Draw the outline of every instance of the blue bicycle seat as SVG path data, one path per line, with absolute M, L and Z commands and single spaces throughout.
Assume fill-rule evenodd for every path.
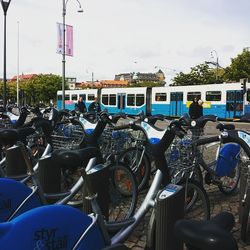
M 17 217 L 11 221 L 0 224 L 0 247 L 4 246 L 4 250 L 11 250 L 15 249 L 22 250 L 44 250 L 55 249 L 68 250 L 72 249 L 79 250 L 98 250 L 103 248 L 105 244 L 101 234 L 97 226 L 95 217 L 89 216 L 74 208 L 64 205 L 49 205 L 33 209 Z
M 39 206 L 42 204 L 37 194 L 33 192 L 33 190 L 24 184 L 14 180 L 5 178 L 1 178 L 0 181 L 0 222 L 4 222 L 10 219 L 11 216 L 16 217 L 16 216 L 21 214 L 26 211 Z M 15 212 L 17 213 L 13 216 L 14 211 Z
M 230 175 L 235 168 L 239 160 L 240 146 L 241 145 L 233 143 L 230 143 L 226 144 L 220 149 L 219 154 L 217 161 L 216 170 L 216 174 L 220 177 Z

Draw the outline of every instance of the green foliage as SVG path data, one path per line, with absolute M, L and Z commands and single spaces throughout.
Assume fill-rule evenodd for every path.
M 237 81 L 237 82 L 242 78 L 248 78 L 250 81 L 250 51 L 244 49 L 243 52 L 236 57 L 231 59 L 231 65 L 225 69 L 225 75 L 224 77 L 226 81 Z
M 241 78 L 246 78 L 250 79 L 250 51 L 244 48 L 243 52 L 236 57 L 231 59 L 231 65 L 225 68 L 226 69 L 220 68 L 215 68 L 211 69 L 207 64 L 201 64 L 191 68 L 191 72 L 186 74 L 182 72 L 176 75 L 176 76 L 173 80 L 173 85 L 191 85 L 210 84 L 233 81 L 238 82 Z
M 61 77 L 56 75 L 50 74 L 41 74 L 34 77 L 23 84 L 23 89 L 26 96 L 31 104 L 37 104 L 40 102 L 48 104 L 51 99 L 55 101 L 56 97 L 56 94 L 57 90 L 61 89 L 61 81 L 62 83 Z
M 10 99 L 14 99 L 15 101 L 16 97 L 16 82 L 7 82 L 6 85 L 6 96 L 7 100 Z M 3 99 L 4 85 L 3 81 L 1 81 L 0 84 L 0 99 Z
M 47 104 L 48 104 L 51 99 L 54 101 L 56 100 L 56 96 L 57 90 L 61 89 L 62 80 L 60 76 L 55 75 L 51 74 L 39 74 L 41 75 L 34 76 L 32 79 L 28 80 L 20 80 L 19 83 L 19 89 L 20 93 L 23 92 L 26 100 L 26 103 L 33 105 L 35 105 L 41 102 Z M 16 81 L 12 82 L 8 81 L 6 85 L 6 93 L 7 99 L 17 100 L 16 99 L 17 90 L 16 87 Z M 0 98 L 3 98 L 3 82 L 0 82 Z M 64 87 L 67 88 L 67 85 Z
M 186 74 L 182 72 L 179 73 L 174 77 L 173 82 L 173 86 L 195 85 L 210 84 L 219 83 L 223 82 L 223 74 L 222 69 L 216 70 L 218 69 L 210 69 L 208 65 L 206 64 L 200 64 L 196 66 L 191 68 L 191 72 Z

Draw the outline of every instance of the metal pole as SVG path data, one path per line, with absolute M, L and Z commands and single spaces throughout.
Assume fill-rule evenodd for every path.
M 17 107 L 19 107 L 19 21 L 17 22 L 18 26 L 18 31 L 17 36 L 18 34 L 17 41 Z
M 218 65 L 219 67 L 218 60 L 218 56 L 216 51 L 216 80 L 218 83 Z
M 4 65 L 3 72 L 3 80 L 4 84 L 3 95 L 3 106 L 5 110 L 7 102 L 6 97 L 6 81 L 7 83 L 6 74 L 6 18 L 7 14 L 8 13 L 4 12 L 4 60 L 3 65 L 4 63 L 3 67 Z
M 63 0 L 63 14 L 62 12 L 63 20 L 63 39 L 62 62 L 62 109 L 65 109 L 65 62 L 66 64 L 65 55 L 65 34 L 66 30 L 65 25 L 66 7 L 66 5 L 65 0 Z

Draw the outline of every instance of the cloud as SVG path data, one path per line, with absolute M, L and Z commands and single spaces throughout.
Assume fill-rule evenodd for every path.
M 179 0 L 174 1 L 168 0 L 91 0 L 81 1 L 85 13 L 80 14 L 76 12 L 78 7 L 77 1 L 69 1 L 67 5 L 66 23 L 74 25 L 74 57 L 66 59 L 66 75 L 76 76 L 79 81 L 91 78 L 91 73 L 86 74 L 86 69 L 90 72 L 94 72 L 96 79 L 113 79 L 115 74 L 122 72 L 143 71 L 153 72 L 155 65 L 159 66 L 169 74 L 175 71 L 167 70 L 167 68 L 185 71 L 209 58 L 211 50 L 216 50 L 221 64 L 226 67 L 231 62 L 230 58 L 234 57 L 242 51 L 243 47 L 249 46 L 249 39 L 250 35 L 248 10 L 250 6 L 250 0 L 212 0 L 208 1 L 192 0 L 187 1 Z M 12 1 L 7 15 L 7 75 L 10 77 L 16 73 L 17 63 L 17 21 L 20 21 L 20 71 L 26 73 L 50 73 L 61 74 L 62 67 L 61 56 L 56 53 L 56 22 L 62 22 L 62 2 L 45 0 L 41 1 L 27 0 Z M 0 59 L 3 58 L 3 36 L 0 36 Z M 1 19 L 0 24 L 0 34 L 3 34 L 3 27 Z M 0 60 L 0 69 L 2 69 L 3 60 Z M 133 63 L 136 58 L 138 64 Z

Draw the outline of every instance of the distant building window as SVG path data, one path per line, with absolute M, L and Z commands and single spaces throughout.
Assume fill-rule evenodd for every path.
M 76 101 L 78 98 L 77 99 L 77 94 L 72 94 L 71 99 L 72 101 Z
M 144 105 L 145 101 L 144 100 L 144 94 L 137 94 L 136 97 L 136 106 L 140 106 Z
M 114 94 L 110 94 L 109 99 L 109 105 L 111 105 L 115 106 L 116 104 L 116 95 Z
M 65 95 L 65 100 L 70 100 L 70 95 L 68 94 Z
M 79 97 L 82 97 L 83 101 L 86 101 L 86 94 L 80 94 Z
M 104 105 L 108 105 L 108 95 L 102 95 L 102 102 Z
M 167 99 L 167 94 L 165 93 L 156 93 L 155 96 L 155 101 L 166 101 Z
M 93 94 L 88 94 L 88 101 L 93 101 L 95 99 L 95 95 Z
M 207 91 L 206 94 L 206 101 L 221 101 L 221 91 Z
M 187 101 L 193 101 L 195 97 L 199 100 L 200 98 L 201 100 L 201 92 L 188 92 L 187 95 Z
M 135 106 L 135 95 L 133 94 L 128 94 L 127 97 L 127 106 Z

